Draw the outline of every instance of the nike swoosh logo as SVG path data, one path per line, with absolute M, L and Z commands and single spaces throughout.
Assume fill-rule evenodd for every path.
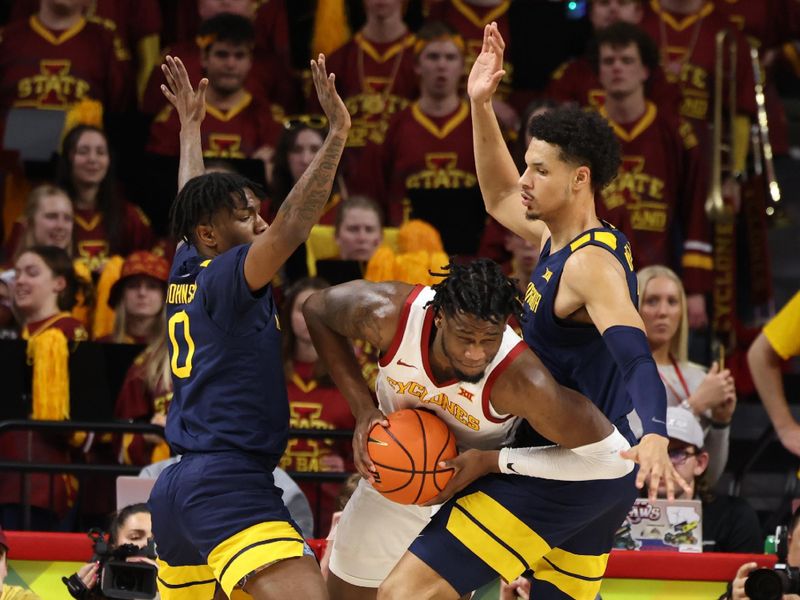
M 400 359 L 398 359 L 397 363 L 400 367 L 401 366 L 412 368 L 416 368 L 414 365 L 410 364 L 407 363 Z
M 381 446 L 388 446 L 389 444 L 383 441 L 370 437 L 368 437 L 368 443 L 372 443 L 377 444 Z
M 513 472 L 514 473 L 519 474 L 519 472 L 514 469 L 514 463 L 507 463 L 507 469 Z

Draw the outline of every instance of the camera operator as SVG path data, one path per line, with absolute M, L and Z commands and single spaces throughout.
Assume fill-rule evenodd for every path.
M 790 522 L 786 542 L 786 556 L 785 561 L 787 566 L 792 567 L 800 567 L 800 507 L 794 513 Z M 750 573 L 758 568 L 757 562 L 749 562 L 740 566 L 733 581 L 731 582 L 728 592 L 721 600 L 725 599 L 730 600 L 750 600 L 748 595 L 745 592 L 745 584 Z M 782 600 L 800 600 L 800 595 L 794 594 L 784 594 Z
M 123 508 L 114 515 L 111 523 L 109 545 L 112 550 L 126 544 L 131 544 L 140 548 L 145 548 L 152 537 L 152 529 L 150 512 L 146 504 L 142 503 L 127 506 Z M 103 597 L 99 590 L 95 590 L 99 578 L 100 562 L 89 562 L 78 570 L 77 575 L 89 591 L 85 598 Z M 144 562 L 157 567 L 157 563 L 153 560 L 143 556 L 131 556 L 125 559 L 129 562 Z
M 1 528 L 0 530 L 0 600 L 40 600 L 40 597 L 31 591 L 22 588 L 18 586 L 6 585 L 4 581 L 8 573 L 7 557 L 9 549 L 6 537 Z

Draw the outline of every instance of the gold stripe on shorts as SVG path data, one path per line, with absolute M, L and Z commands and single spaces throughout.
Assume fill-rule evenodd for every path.
M 450 514 L 446 528 L 451 533 L 479 558 L 485 562 L 508 582 L 513 580 L 552 549 L 547 542 L 538 534 L 509 510 L 483 492 L 476 492 L 458 499 Z
M 555 547 L 551 552 L 544 556 L 532 566 L 533 574 L 535 579 L 549 582 L 563 592 L 573 598 L 580 599 L 593 600 L 599 591 L 607 563 L 608 554 L 594 555 L 583 555 L 571 553 Z
M 208 558 L 208 563 L 226 594 L 230 597 L 232 591 L 238 582 L 247 575 L 265 566 L 284 559 L 302 556 L 304 551 L 304 540 L 296 530 L 286 521 L 274 521 L 256 524 L 232 536 L 213 549 Z
M 159 567 L 157 581 L 158 587 L 162 600 L 193 600 L 204 597 L 213 598 L 217 582 L 210 567 L 205 565 L 183 566 L 172 566 L 162 560 L 156 560 Z

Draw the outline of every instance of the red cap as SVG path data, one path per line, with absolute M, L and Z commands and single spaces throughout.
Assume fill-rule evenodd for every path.
M 123 290 L 125 281 L 130 278 L 135 276 L 142 275 L 150 277 L 158 281 L 163 283 L 165 288 L 169 277 L 169 265 L 167 260 L 150 252 L 144 251 L 138 251 L 129 255 L 124 262 L 119 279 L 112 286 L 109 295 L 108 303 L 110 307 L 115 308 L 119 301 Z

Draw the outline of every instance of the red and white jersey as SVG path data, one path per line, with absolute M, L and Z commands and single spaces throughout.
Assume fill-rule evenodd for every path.
M 424 408 L 432 411 L 446 422 L 455 436 L 458 448 L 497 449 L 504 443 L 518 420 L 511 414 L 499 414 L 490 403 L 493 384 L 510 363 L 527 348 L 523 340 L 507 325 L 498 353 L 487 367 L 482 379 L 474 384 L 455 380 L 436 382 L 429 360 L 429 349 L 433 328 L 434 310 L 425 306 L 436 294 L 430 287 L 417 286 L 406 300 L 394 338 L 388 350 L 380 359 L 376 385 L 376 391 L 380 409 L 386 414 L 406 408 Z

